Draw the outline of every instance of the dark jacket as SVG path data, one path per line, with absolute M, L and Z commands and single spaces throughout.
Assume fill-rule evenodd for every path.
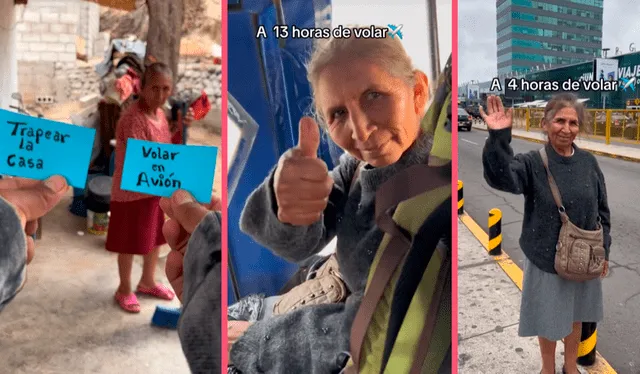
M 490 186 L 499 190 L 516 194 L 523 194 L 525 198 L 525 207 L 520 246 L 527 258 L 536 266 L 545 272 L 556 273 L 554 267 L 557 241 L 561 226 L 560 216 L 552 195 L 544 165 L 538 150 L 514 156 L 511 146 L 511 128 L 501 130 L 490 130 L 483 153 L 484 178 Z M 610 230 L 611 226 L 605 181 L 596 159 L 592 154 L 575 146 L 573 156 L 563 158 L 547 143 L 546 148 L 549 160 L 549 167 L 562 195 L 563 204 L 572 223 L 585 230 L 596 230 L 598 217 L 603 227 L 606 257 L 608 260 L 611 243 Z
M 345 303 L 304 307 L 281 316 L 277 316 L 254 323 L 234 345 L 231 352 L 231 361 L 243 374 L 264 373 L 330 373 L 340 369 L 340 353 L 349 349 L 349 339 L 352 322 L 359 307 L 370 267 L 384 234 L 375 225 L 375 194 L 378 187 L 400 170 L 408 166 L 426 162 L 431 148 L 431 138 L 425 136 L 420 138 L 395 164 L 381 168 L 364 167 L 347 197 L 347 192 L 359 161 L 351 156 L 343 154 L 340 164 L 330 173 L 335 183 L 322 219 L 316 223 L 306 227 L 294 226 L 282 223 L 277 219 L 277 205 L 273 188 L 273 171 L 249 198 L 241 217 L 241 229 L 259 243 L 285 259 L 298 263 L 321 251 L 337 235 L 337 259 L 346 284 L 352 293 Z

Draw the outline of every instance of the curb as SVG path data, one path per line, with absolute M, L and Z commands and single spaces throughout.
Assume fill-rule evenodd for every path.
M 620 155 L 612 153 L 594 150 L 582 147 L 579 147 L 582 149 L 596 155 L 627 161 L 632 162 L 640 163 L 640 157 L 633 157 Z M 518 139 L 529 141 L 542 144 L 546 142 L 542 140 L 516 134 L 512 134 L 512 137 Z M 479 127 L 472 126 L 475 130 L 488 131 L 487 129 Z
M 514 263 L 504 250 L 500 256 L 491 256 L 518 288 L 522 291 L 523 272 L 518 265 Z M 464 224 L 475 238 L 476 238 L 489 254 L 489 235 L 477 224 L 473 218 L 466 213 L 463 213 L 458 216 L 459 221 Z M 582 367 L 590 374 L 617 374 L 617 373 L 600 353 L 596 352 L 597 358 L 594 365 L 587 367 Z

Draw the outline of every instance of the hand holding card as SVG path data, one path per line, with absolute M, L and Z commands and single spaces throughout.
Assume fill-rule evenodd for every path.
M 24 115 L 0 109 L 0 174 L 39 180 L 44 180 L 53 175 L 63 175 L 73 187 L 84 189 L 86 183 L 92 149 L 96 130 Z

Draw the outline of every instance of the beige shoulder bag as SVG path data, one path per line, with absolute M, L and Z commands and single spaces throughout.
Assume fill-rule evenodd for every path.
M 273 315 L 281 315 L 298 308 L 307 305 L 330 304 L 339 303 L 345 300 L 349 294 L 349 290 L 342 278 L 339 268 L 337 258 L 334 252 L 318 269 L 310 274 L 313 277 L 307 277 L 307 280 L 300 284 L 281 296 L 274 306 Z M 348 194 L 358 178 L 363 162 L 359 163 L 349 186 Z
M 604 239 L 603 229 L 600 222 L 600 217 L 598 217 L 598 230 L 584 230 L 574 225 L 569 219 L 561 200 L 561 194 L 549 168 L 546 150 L 542 147 L 540 154 L 544 164 L 552 194 L 558 209 L 561 218 L 562 224 L 556 248 L 555 263 L 555 269 L 559 276 L 565 279 L 573 281 L 586 281 L 598 278 L 603 274 L 605 263 L 605 250 L 603 245 Z

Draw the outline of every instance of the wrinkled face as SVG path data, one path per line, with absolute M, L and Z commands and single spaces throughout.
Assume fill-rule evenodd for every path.
M 146 84 L 141 91 L 141 97 L 150 107 L 155 108 L 161 107 L 168 99 L 172 95 L 173 83 L 171 77 L 161 73 L 151 73 L 148 77 Z
M 566 148 L 571 146 L 580 130 L 578 115 L 575 109 L 570 107 L 565 107 L 557 112 L 553 119 L 549 122 L 545 121 L 544 126 L 546 132 L 547 132 L 551 145 L 557 148 Z
M 316 105 L 326 122 L 329 134 L 333 141 L 343 149 L 355 157 L 377 167 L 385 166 L 395 163 L 414 142 L 419 134 L 420 122 L 424 112 L 428 96 L 427 79 L 423 73 L 416 73 L 417 83 L 413 86 L 408 85 L 405 80 L 392 76 L 375 64 L 364 60 L 342 59 L 336 61 L 322 70 L 316 83 L 315 95 Z

